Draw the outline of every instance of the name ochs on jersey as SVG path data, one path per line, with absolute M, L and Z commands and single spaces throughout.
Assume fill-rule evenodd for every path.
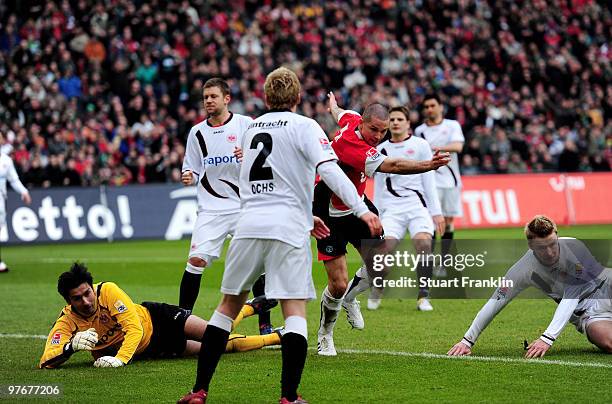
M 198 182 L 197 188 L 198 204 L 198 211 L 216 214 L 237 213 L 240 209 L 239 186 L 238 186 L 240 167 L 240 163 L 234 154 L 234 149 L 241 144 L 243 135 L 252 119 L 246 116 L 230 113 L 229 119 L 220 126 L 211 126 L 208 121 L 204 121 L 194 126 L 191 130 L 188 137 L 185 157 L 182 170 L 191 171 L 197 176 Z
M 234 238 L 258 238 L 279 240 L 300 248 L 309 237 L 308 232 L 312 227 L 312 201 L 316 167 L 325 162 L 338 160 L 327 137 L 319 125 L 312 119 L 287 111 L 270 111 L 249 124 L 242 140 L 243 159 L 240 174 L 240 195 L 242 207 Z
M 273 179 L 272 168 L 265 165 L 265 161 L 269 156 L 273 146 L 272 138 L 269 133 L 261 132 L 253 137 L 250 145 L 246 145 L 251 149 L 258 149 L 260 152 L 254 161 L 249 176 L 249 182 L 257 181 L 251 184 L 251 194 L 257 194 L 274 192 L 275 184 Z M 256 129 L 264 129 L 269 130 L 285 128 L 290 123 L 286 120 L 279 119 L 274 121 L 268 122 L 263 121 L 250 123 L 247 130 Z

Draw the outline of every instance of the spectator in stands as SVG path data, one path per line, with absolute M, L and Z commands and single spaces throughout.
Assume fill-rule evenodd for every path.
M 330 134 L 336 130 L 325 111 L 326 90 L 341 95 L 339 102 L 357 110 L 376 100 L 392 105 L 419 105 L 425 93 L 436 90 L 448 108 L 445 115 L 462 123 L 473 172 L 503 172 L 507 161 L 507 172 L 567 170 L 609 171 L 612 160 L 612 98 L 610 44 L 612 13 L 602 2 L 552 0 L 542 7 L 543 2 L 461 2 L 313 1 L 293 2 L 288 0 L 239 2 L 228 9 L 222 0 L 168 2 L 163 10 L 146 1 L 120 0 L 110 2 L 48 1 L 43 8 L 30 8 L 31 1 L 0 14 L 0 130 L 11 139 L 16 167 L 22 173 L 34 169 L 31 186 L 51 185 L 51 179 L 36 179 L 40 170 L 45 174 L 54 154 L 81 165 L 78 153 L 87 148 L 84 166 L 76 170 L 85 184 L 118 184 L 177 180 L 169 155 L 184 144 L 187 130 L 203 118 L 198 97 L 202 83 L 211 76 L 222 76 L 230 80 L 234 111 L 257 116 L 264 110 L 261 84 L 269 70 L 284 63 L 298 72 L 304 87 L 300 112 L 318 120 Z M 144 155 L 144 175 L 130 171 L 133 149 L 137 159 Z M 411 121 L 422 121 L 415 109 Z

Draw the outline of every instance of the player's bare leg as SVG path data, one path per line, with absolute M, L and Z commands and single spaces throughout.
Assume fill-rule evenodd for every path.
M 307 355 L 307 332 L 306 309 L 306 301 L 299 299 L 280 300 L 283 314 L 285 321 L 285 330 L 281 339 L 282 353 L 281 394 L 281 398 L 286 398 L 290 403 L 298 399 L 297 387 L 299 386 Z
M 342 298 L 347 288 L 348 280 L 346 257 L 344 255 L 325 261 L 324 264 L 328 277 L 328 284 L 322 294 L 321 301 L 321 315 L 320 324 L 318 332 L 318 354 L 328 356 L 334 356 L 337 354 L 333 342 L 333 330 L 339 313 L 341 308 Z
M 206 329 L 208 322 L 200 317 L 194 315 L 190 315 L 187 319 L 185 323 L 184 329 L 185 335 L 188 340 L 200 341 Z
M 187 340 L 185 349 L 182 355 L 183 357 L 194 356 L 199 354 L 201 347 L 201 342 L 193 340 Z
M 612 320 L 602 320 L 591 323 L 587 328 L 586 333 L 589 341 L 595 345 L 603 351 L 607 353 L 612 353 Z

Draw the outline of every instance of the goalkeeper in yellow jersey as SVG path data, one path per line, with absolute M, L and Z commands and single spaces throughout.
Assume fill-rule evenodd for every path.
M 44 352 L 40 360 L 39 368 L 55 368 L 68 360 L 73 353 L 80 350 L 90 351 L 95 360 L 94 367 L 120 367 L 135 359 L 146 358 L 169 358 L 199 354 L 200 341 L 208 322 L 192 314 L 190 310 L 163 303 L 149 302 L 135 304 L 125 292 L 112 282 L 93 283 L 92 277 L 84 264 L 74 263 L 69 270 L 60 275 L 58 282 L 58 291 L 69 304 L 64 307 L 49 334 L 46 343 Z M 270 345 L 280 345 L 281 329 L 271 334 L 265 335 L 247 336 L 236 334 L 231 335 L 226 347 L 226 352 L 234 352 L 254 350 Z M 259 297 L 247 303 L 234 323 L 234 328 L 242 318 L 269 310 L 276 305 L 276 301 Z

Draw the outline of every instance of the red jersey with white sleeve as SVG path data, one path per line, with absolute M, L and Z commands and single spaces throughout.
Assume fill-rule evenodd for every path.
M 377 169 L 387 157 L 378 152 L 376 148 L 369 145 L 365 142 L 358 130 L 358 127 L 362 121 L 361 115 L 355 111 L 345 110 L 339 116 L 338 122 L 341 129 L 337 131 L 336 135 L 332 142 L 332 147 L 339 160 L 339 165 L 354 185 L 360 197 L 363 197 L 365 190 L 367 177 L 373 177 Z M 344 216 L 352 214 L 352 210 L 344 204 L 338 196 L 333 194 L 331 198 L 329 212 L 330 216 L 337 217 Z

